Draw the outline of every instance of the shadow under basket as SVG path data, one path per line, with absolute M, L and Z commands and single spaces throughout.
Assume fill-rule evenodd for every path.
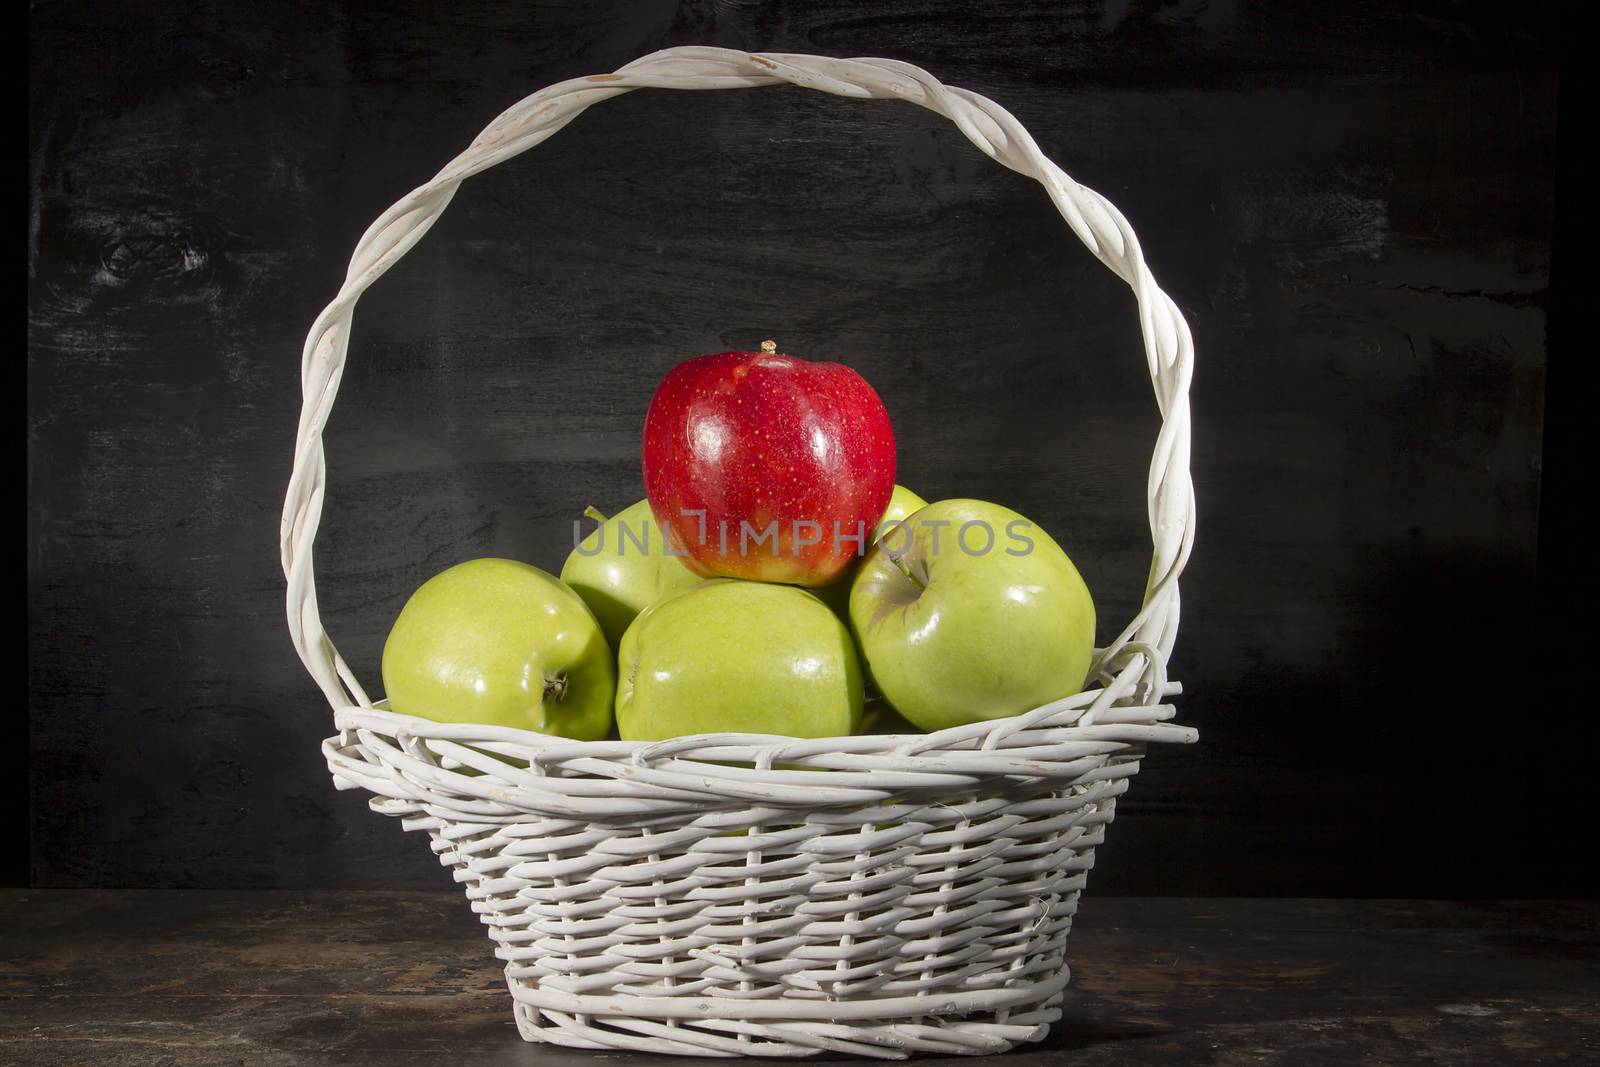
M 996 104 L 901 62 L 679 48 L 652 54 L 611 74 L 565 82 L 530 96 L 497 118 L 459 158 L 384 214 L 359 242 L 345 286 L 310 330 L 303 367 L 305 402 L 281 534 L 291 637 L 334 712 L 338 733 L 322 746 L 337 787 L 370 790 L 372 808 L 426 833 L 487 927 L 504 966 L 522 1037 L 577 1048 L 716 1056 L 984 1054 L 1041 1039 L 1059 1012 L 1068 977 L 1064 946 L 1096 848 L 1150 743 L 1195 741 L 1194 730 L 1170 723 L 1179 686 L 1165 677 L 1179 618 L 1178 578 L 1193 542 L 1187 393 L 1194 351 L 1184 320 L 1150 275 L 1131 229 L 1113 206 L 1048 161 L 1016 120 Z M 369 699 L 321 627 L 311 561 L 324 487 L 323 431 L 338 387 L 356 299 L 429 229 L 463 180 L 544 140 L 591 104 L 638 88 L 717 89 L 781 83 L 852 97 L 902 99 L 946 115 L 988 156 L 1039 181 L 1083 244 L 1132 287 L 1162 421 L 1148 487 L 1154 558 L 1140 614 L 1096 657 L 1089 690 L 1027 713 L 923 735 L 868 735 L 810 740 L 712 733 L 662 742 L 576 742 L 514 729 L 436 722 L 395 714 Z

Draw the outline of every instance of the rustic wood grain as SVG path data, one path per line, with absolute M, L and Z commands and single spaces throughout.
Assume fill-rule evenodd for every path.
M 1201 525 L 1175 671 L 1202 745 L 1156 756 L 1124 805 L 1093 886 L 1109 892 L 1503 894 L 1580 892 L 1556 823 L 1527 813 L 1577 808 L 1580 748 L 1506 728 L 1517 670 L 1541 678 L 1533 613 L 1557 82 L 1558 5 L 1350 4 L 1323 9 L 1229 3 L 773 3 L 292 5 L 44 3 L 32 11 L 29 171 L 28 530 L 31 879 L 44 885 L 439 886 L 429 854 L 329 787 L 315 747 L 329 720 L 286 641 L 274 538 L 297 404 L 298 344 L 364 226 L 506 105 L 537 87 L 680 43 L 906 58 L 1005 103 L 1068 170 L 1119 203 L 1197 335 L 1195 467 Z M 342 397 L 329 433 L 330 494 L 317 568 L 328 630 L 374 689 L 382 638 L 408 592 L 433 572 L 468 556 L 503 553 L 556 570 L 584 505 L 616 508 L 639 497 L 638 428 L 654 382 L 678 358 L 777 336 L 791 352 L 850 361 L 879 388 L 897 425 L 903 481 L 929 498 L 976 494 L 1012 505 L 1057 533 L 1090 581 L 1108 632 L 1130 614 L 1146 575 L 1141 486 L 1154 428 L 1129 295 L 1067 235 L 1040 190 L 983 158 L 938 119 L 912 109 L 775 90 L 708 94 L 639 93 L 596 109 L 532 154 L 469 183 L 433 234 L 362 302 Z M 1485 843 L 1513 841 L 1517 863 L 1484 863 Z
M 9 931 L 0 963 L 0 1060 L 46 1066 L 108 1062 L 133 1065 L 435 1064 L 534 1065 L 613 1061 L 669 1067 L 721 1061 L 574 1052 L 521 1043 L 510 1018 L 510 1000 L 480 927 L 458 896 L 440 892 L 275 892 L 34 890 L 0 892 L 0 926 Z M 1600 1054 L 1600 985 L 1592 963 L 1600 947 L 1600 904 L 1572 902 L 1097 899 L 1086 906 L 1070 938 L 1073 975 L 1063 1018 L 1043 1044 L 1003 1057 L 1017 1067 L 1167 1063 L 1335 1065 L 1416 1062 L 1480 1064 L 1593 1062 Z M 931 1057 L 916 1062 L 952 1064 L 971 1060 Z

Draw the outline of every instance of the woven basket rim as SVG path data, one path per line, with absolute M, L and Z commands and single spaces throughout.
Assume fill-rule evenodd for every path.
M 323 434 L 342 377 L 355 305 L 363 292 L 423 238 L 464 180 L 536 146 L 595 103 L 638 89 L 727 89 L 789 84 L 855 99 L 900 99 L 945 115 L 986 155 L 1041 184 L 1078 240 L 1134 290 L 1146 355 L 1161 418 L 1146 490 L 1153 556 L 1141 609 L 1113 642 L 1097 652 L 1090 675 L 1101 684 L 1073 697 L 1088 706 L 1077 724 L 1090 727 L 1109 707 L 1154 707 L 1177 687 L 1166 679 L 1166 663 L 1176 637 L 1179 612 L 1178 578 L 1194 544 L 1194 491 L 1189 472 L 1190 430 L 1188 394 L 1193 362 L 1193 339 L 1181 313 L 1152 277 L 1131 226 L 1109 201 L 1076 182 L 1045 156 L 1013 115 L 981 94 L 944 85 L 921 67 L 882 58 L 849 59 L 700 47 L 659 50 L 611 73 L 564 81 L 531 94 L 495 118 L 455 160 L 384 212 L 359 240 L 339 294 L 320 313 L 308 333 L 302 360 L 303 399 L 294 464 L 280 525 L 280 552 L 287 583 L 286 610 L 292 641 L 335 713 L 356 712 L 393 725 L 396 735 L 433 736 L 463 727 L 396 715 L 370 699 L 322 626 L 314 579 L 313 548 L 322 513 L 326 476 Z M 505 741 L 532 750 L 626 751 L 631 761 L 706 747 L 736 745 L 751 736 L 709 733 L 663 742 L 572 741 L 520 729 L 518 740 L 498 736 L 505 728 L 479 727 L 454 736 Z M 989 748 L 1061 710 L 1060 701 L 1026 713 L 953 729 L 980 734 Z M 938 734 L 858 735 L 827 739 L 766 738 L 771 747 L 894 737 L 897 747 L 936 748 Z M 1193 741 L 1194 731 L 1175 726 L 1151 740 Z

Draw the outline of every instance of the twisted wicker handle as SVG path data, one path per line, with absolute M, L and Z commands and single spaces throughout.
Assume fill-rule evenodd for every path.
M 942 84 L 917 66 L 886 59 L 835 59 L 810 55 L 756 54 L 717 48 L 683 47 L 650 54 L 615 72 L 562 82 L 532 94 L 493 120 L 462 154 L 384 213 L 358 241 L 341 291 L 314 321 L 302 355 L 303 400 L 293 472 L 287 493 L 280 531 L 290 635 L 305 665 L 334 708 L 372 704 L 321 625 L 313 573 L 313 545 L 321 517 L 325 486 L 323 434 L 343 371 L 354 307 L 361 294 L 415 245 L 442 214 L 462 181 L 541 143 L 594 104 L 639 88 L 728 89 L 788 83 L 849 98 L 899 98 L 946 116 L 984 153 L 1011 169 L 1039 181 L 1077 238 L 1135 291 L 1149 370 L 1162 418 L 1146 489 L 1154 553 L 1141 610 L 1113 643 L 1099 653 L 1097 669 L 1104 677 L 1111 668 L 1160 692 L 1179 617 L 1178 578 L 1192 547 L 1194 502 L 1189 470 L 1190 423 L 1188 397 L 1194 347 L 1185 319 L 1151 276 L 1132 228 L 1110 202 L 1077 183 L 1043 155 L 1025 129 L 1003 108 L 979 94 Z

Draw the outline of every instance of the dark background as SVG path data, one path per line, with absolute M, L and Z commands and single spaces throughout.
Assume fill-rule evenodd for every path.
M 1578 530 L 1584 362 L 1564 355 L 1551 280 L 1561 33 L 1556 4 L 949 3 L 245 4 L 37 3 L 30 25 L 28 301 L 28 716 L 11 783 L 28 782 L 28 849 L 4 849 L 12 882 L 57 886 L 447 886 L 425 845 L 332 787 L 317 750 L 330 716 L 288 642 L 275 537 L 298 411 L 298 350 L 364 227 L 521 95 L 679 43 L 906 59 L 1008 106 L 1056 161 L 1121 207 L 1196 334 L 1194 469 L 1201 518 L 1175 669 L 1200 746 L 1155 752 L 1125 802 L 1092 884 L 1099 893 L 1540 896 L 1592 891 L 1569 860 L 1594 714 L 1579 683 L 1593 628 L 1579 625 L 1593 583 Z M 329 444 L 329 500 L 317 558 L 325 625 L 370 688 L 386 628 L 413 587 L 451 562 L 496 553 L 558 569 L 583 506 L 616 509 L 639 498 L 638 432 L 653 385 L 677 359 L 775 337 L 788 352 L 851 362 L 878 388 L 897 424 L 902 481 L 930 499 L 969 494 L 1008 503 L 1058 534 L 1095 590 L 1106 640 L 1134 611 L 1149 557 L 1142 485 L 1157 424 L 1129 292 L 1076 243 L 1038 186 L 986 160 L 946 120 L 914 108 L 777 88 L 723 93 L 638 92 L 592 110 L 545 145 L 469 183 L 428 238 L 363 300 Z

